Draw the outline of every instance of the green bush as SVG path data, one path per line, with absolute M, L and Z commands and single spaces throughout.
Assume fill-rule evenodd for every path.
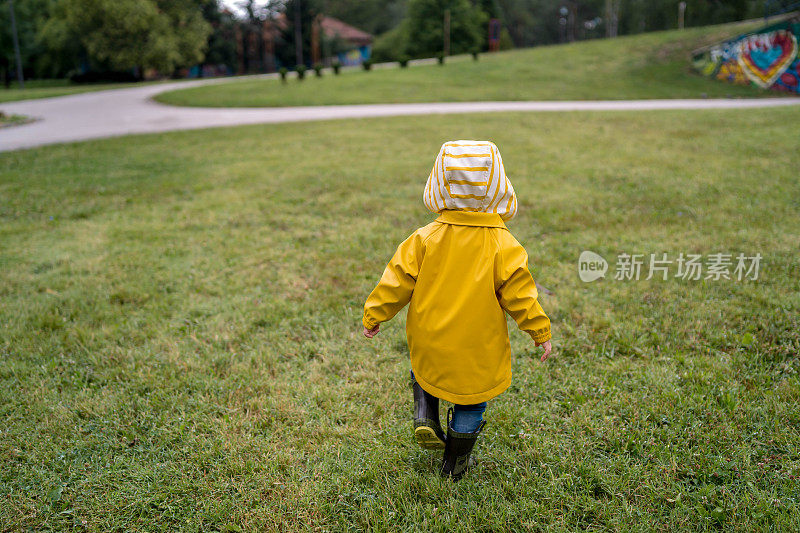
M 338 75 L 340 72 L 341 67 L 341 63 L 337 60 L 336 60 L 332 63 L 332 67 L 335 75 Z
M 507 29 L 503 28 L 500 34 L 499 43 L 499 47 L 498 45 L 499 50 L 509 50 L 514 48 L 513 41 Z
M 406 56 L 401 56 L 398 60 L 398 62 L 401 68 L 405 68 L 408 66 L 409 58 Z
M 322 77 L 322 72 L 323 66 L 321 63 L 318 63 L 314 64 L 313 68 L 317 77 Z
M 296 71 L 298 76 L 298 80 L 303 80 L 305 76 L 306 69 L 306 65 L 297 65 L 295 68 Z
M 443 53 L 439 53 L 436 57 L 439 65 L 444 65 L 445 61 L 445 57 Z
M 472 52 L 472 56 L 474 61 L 478 61 L 479 57 L 480 50 L 478 49 L 474 49 Z
M 370 71 L 373 63 L 371 59 L 367 59 L 362 62 L 362 68 L 366 71 Z
M 285 83 L 287 78 L 288 70 L 286 67 L 280 67 L 279 72 L 282 82 Z
M 408 41 L 406 25 L 402 23 L 400 25 L 376 37 L 372 47 L 371 58 L 377 62 L 387 62 L 397 60 L 399 54 L 404 55 L 408 53 Z

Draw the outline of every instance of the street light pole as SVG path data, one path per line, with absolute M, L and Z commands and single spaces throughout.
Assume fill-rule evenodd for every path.
M 562 5 L 559 10 L 559 22 L 560 38 L 560 42 L 563 43 L 567 41 L 567 29 L 569 13 L 569 9 L 565 6 Z
M 18 36 L 15 17 L 15 11 L 14 9 L 13 0 L 9 0 L 9 6 L 11 18 L 11 26 L 14 46 L 17 75 L 18 81 L 20 85 L 20 88 L 24 89 L 24 80 Z

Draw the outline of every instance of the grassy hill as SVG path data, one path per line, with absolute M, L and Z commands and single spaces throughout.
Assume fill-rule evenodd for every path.
M 219 107 L 284 106 L 408 102 L 506 100 L 564 100 L 678 98 L 776 96 L 750 86 L 736 86 L 711 80 L 690 71 L 689 52 L 694 49 L 760 26 L 762 22 L 747 22 L 675 31 L 658 32 L 606 40 L 597 40 L 482 55 L 477 63 L 468 56 L 450 58 L 445 66 L 422 65 L 406 68 L 381 69 L 370 72 L 355 70 L 336 76 L 329 72 L 321 80 L 310 75 L 302 82 L 292 79 L 286 85 L 275 79 L 241 81 L 167 92 L 155 97 L 160 102 L 177 105 Z
M 798 188 L 800 108 L 630 113 L 526 113 L 377 119 L 260 126 L 135 136 L 0 154 L 0 458 L 0 530 L 175 531 L 798 531 L 800 458 L 800 287 L 798 280 Z M 535 278 L 555 293 L 541 299 L 553 322 L 555 359 L 539 364 L 530 339 L 511 326 L 515 376 L 511 389 L 490 403 L 474 470 L 456 484 L 437 478 L 438 455 L 418 449 L 413 441 L 403 313 L 369 342 L 360 333 L 362 304 L 400 240 L 434 217 L 422 205 L 421 190 L 441 142 L 453 138 L 490 138 L 498 143 L 521 206 L 509 228 L 528 249 Z M 614 281 L 614 261 L 621 254 L 763 254 L 759 281 L 675 278 L 632 281 Z M 576 276 L 580 251 L 595 250 L 611 262 L 607 278 L 587 285 Z

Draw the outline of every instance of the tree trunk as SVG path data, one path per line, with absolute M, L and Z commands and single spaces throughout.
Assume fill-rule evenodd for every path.
M 304 64 L 303 55 L 302 29 L 301 24 L 301 0 L 295 0 L 294 9 L 294 29 L 295 37 L 294 35 L 296 58 L 296 64 L 300 65 Z

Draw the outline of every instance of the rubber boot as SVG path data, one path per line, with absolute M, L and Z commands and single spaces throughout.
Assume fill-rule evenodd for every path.
M 440 425 L 439 416 L 439 399 L 424 391 L 415 379 L 412 379 L 412 386 L 414 397 L 414 432 L 415 438 L 420 447 L 424 449 L 443 449 L 445 446 L 445 437 Z
M 485 425 L 483 420 L 476 431 L 471 433 L 462 433 L 454 431 L 451 426 L 451 422 L 453 414 L 453 408 L 448 409 L 447 424 L 447 434 L 446 443 L 440 474 L 445 477 L 452 477 L 453 481 L 458 481 L 466 471 L 470 464 L 470 456 L 478 438 Z

